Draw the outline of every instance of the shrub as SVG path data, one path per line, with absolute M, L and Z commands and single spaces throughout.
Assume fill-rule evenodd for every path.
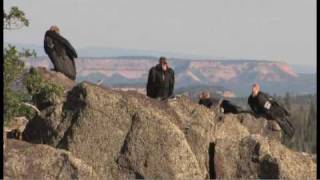
M 37 70 L 32 68 L 29 73 L 26 77 L 24 81 L 24 83 L 28 91 L 32 98 L 32 102 L 37 106 L 41 108 L 42 106 L 46 106 L 54 103 L 56 97 L 61 97 L 63 94 L 64 89 L 60 85 L 49 82 L 44 81 L 40 74 Z

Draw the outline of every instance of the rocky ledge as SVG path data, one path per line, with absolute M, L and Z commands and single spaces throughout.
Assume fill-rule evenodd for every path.
M 280 143 L 281 132 L 275 123 L 262 118 L 256 118 L 250 114 L 227 114 L 222 116 L 212 110 L 191 102 L 188 98 L 182 96 L 172 100 L 160 102 L 132 91 L 125 92 L 112 90 L 108 88 L 85 82 L 71 86 L 69 82 L 66 87 L 66 94 L 47 107 L 43 108 L 35 118 L 30 120 L 23 134 L 23 141 L 9 140 L 4 155 L 4 175 L 9 179 L 75 179 L 207 179 L 234 179 L 238 178 L 253 179 L 261 178 L 268 179 L 274 178 L 297 179 L 316 179 L 316 163 L 310 154 L 292 151 Z M 50 73 L 50 76 L 43 76 L 49 80 L 53 77 L 58 84 L 60 75 L 55 77 L 53 72 L 47 72 L 42 70 L 42 74 Z

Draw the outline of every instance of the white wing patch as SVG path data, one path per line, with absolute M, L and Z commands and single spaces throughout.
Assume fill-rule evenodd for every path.
M 265 105 L 264 103 L 264 108 L 269 110 L 271 106 L 271 103 L 268 101 L 266 101 Z

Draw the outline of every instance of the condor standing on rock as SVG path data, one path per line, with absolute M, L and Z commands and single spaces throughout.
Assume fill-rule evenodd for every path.
M 154 67 L 151 68 L 149 72 L 147 86 L 147 96 L 153 98 L 158 98 L 162 100 L 166 99 L 173 96 L 174 86 L 175 80 L 174 73 L 173 69 L 169 67 L 165 57 L 160 57 L 159 62 L 159 64 Z
M 265 93 L 260 91 L 260 87 L 259 84 L 253 84 L 252 88 L 252 92 L 248 99 L 248 103 L 251 108 L 256 115 L 260 115 L 264 116 L 269 120 L 274 120 L 278 123 L 281 128 L 290 138 L 293 137 L 294 133 L 295 133 L 295 129 L 288 118 L 289 118 L 290 115 L 288 111 L 283 107 L 278 104 L 272 97 Z
M 49 30 L 45 33 L 44 42 L 44 49 L 46 53 L 49 57 L 54 66 L 54 70 L 62 73 L 72 80 L 76 80 L 76 69 L 75 65 L 74 58 L 77 58 L 77 54 L 75 50 L 69 42 L 63 37 L 59 34 L 60 30 L 57 26 L 51 26 Z
M 203 105 L 210 109 L 212 107 L 219 106 L 221 112 L 225 113 L 223 114 L 234 113 L 232 114 L 244 113 L 249 112 L 244 110 L 241 107 L 236 105 L 232 103 L 228 100 L 226 100 L 222 98 L 220 100 L 216 98 L 210 97 L 210 93 L 206 91 L 203 91 L 200 96 L 199 100 L 199 104 L 202 105 Z

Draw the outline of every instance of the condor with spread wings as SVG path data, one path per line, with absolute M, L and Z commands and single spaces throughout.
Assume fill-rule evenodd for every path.
M 76 79 L 76 69 L 75 65 L 74 58 L 77 58 L 77 54 L 75 50 L 69 42 L 63 37 L 59 34 L 59 30 L 57 26 L 53 26 L 45 33 L 44 44 L 44 49 L 46 53 L 49 57 L 54 66 L 54 70 L 62 73 L 71 79 L 74 80 Z

